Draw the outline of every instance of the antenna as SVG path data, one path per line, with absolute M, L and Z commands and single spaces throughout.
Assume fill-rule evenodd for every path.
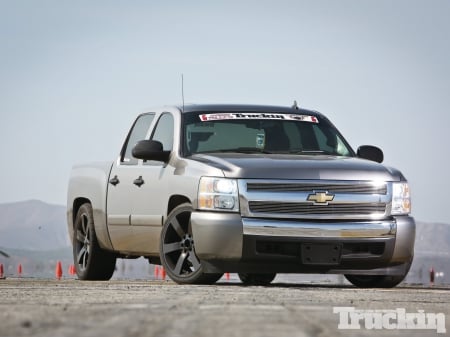
M 184 111 L 184 77 L 182 73 L 181 75 L 181 85 L 182 97 L 182 101 L 183 113 Z

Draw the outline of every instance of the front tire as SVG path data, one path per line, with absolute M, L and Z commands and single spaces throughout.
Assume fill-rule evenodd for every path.
M 348 274 L 344 275 L 348 281 L 357 287 L 364 288 L 391 288 L 396 286 L 402 282 L 408 273 L 410 268 L 412 264 L 412 257 L 409 263 L 408 261 L 405 266 L 405 270 L 404 274 L 398 275 L 352 275 Z
M 80 280 L 109 280 L 112 276 L 115 270 L 116 258 L 114 254 L 104 250 L 99 245 L 95 232 L 92 206 L 88 203 L 84 203 L 79 209 L 77 213 L 74 225 L 73 246 L 73 257 L 77 275 Z
M 275 279 L 276 275 L 276 273 L 255 274 L 249 273 L 251 274 L 245 273 L 239 273 L 238 275 L 240 279 L 243 283 L 245 285 L 255 285 L 264 286 L 268 285 Z
M 195 254 L 195 245 L 190 218 L 193 211 L 191 204 L 186 203 L 178 206 L 170 213 L 164 225 L 161 233 L 160 256 L 161 262 L 170 278 L 177 283 L 182 284 L 212 284 L 221 278 L 223 274 L 208 274 L 204 273 L 204 268 L 201 261 Z
M 396 275 L 397 276 L 377 275 L 345 275 L 346 279 L 350 282 L 357 287 L 362 288 L 390 288 L 394 287 L 403 281 L 404 276 L 400 276 Z

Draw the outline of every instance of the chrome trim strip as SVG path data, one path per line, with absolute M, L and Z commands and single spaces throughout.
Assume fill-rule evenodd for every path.
M 108 226 L 129 226 L 130 224 L 130 216 L 129 214 L 125 214 L 123 215 L 108 215 L 107 219 L 108 221 Z
M 276 220 L 249 218 L 243 218 L 243 234 L 248 235 L 286 237 L 337 238 L 384 238 L 395 237 L 397 228 L 395 221 L 380 221 L 333 223 L 322 223 Z
M 130 218 L 130 222 L 132 226 L 151 226 L 162 227 L 163 223 L 163 216 L 161 215 L 131 215 Z

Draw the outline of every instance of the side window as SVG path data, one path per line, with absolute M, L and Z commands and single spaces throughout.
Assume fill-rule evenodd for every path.
M 163 151 L 171 151 L 173 147 L 174 123 L 173 117 L 170 113 L 166 113 L 161 116 L 155 129 L 153 135 L 151 139 L 161 142 L 163 145 Z
M 121 159 L 121 163 L 127 165 L 134 165 L 138 163 L 138 160 L 132 156 L 132 149 L 138 141 L 145 139 L 146 135 L 155 115 L 153 112 L 149 114 L 144 114 L 139 117 L 135 122 L 128 136 L 125 147 L 122 151 Z

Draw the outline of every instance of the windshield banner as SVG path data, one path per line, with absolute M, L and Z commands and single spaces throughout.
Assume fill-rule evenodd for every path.
M 242 119 L 247 120 L 256 120 L 260 119 L 269 120 L 287 120 L 307 122 L 315 123 L 319 123 L 319 122 L 316 116 L 307 115 L 289 114 L 265 113 L 215 113 L 213 114 L 205 114 L 199 115 L 201 121 L 205 122 L 206 121 L 234 120 Z

